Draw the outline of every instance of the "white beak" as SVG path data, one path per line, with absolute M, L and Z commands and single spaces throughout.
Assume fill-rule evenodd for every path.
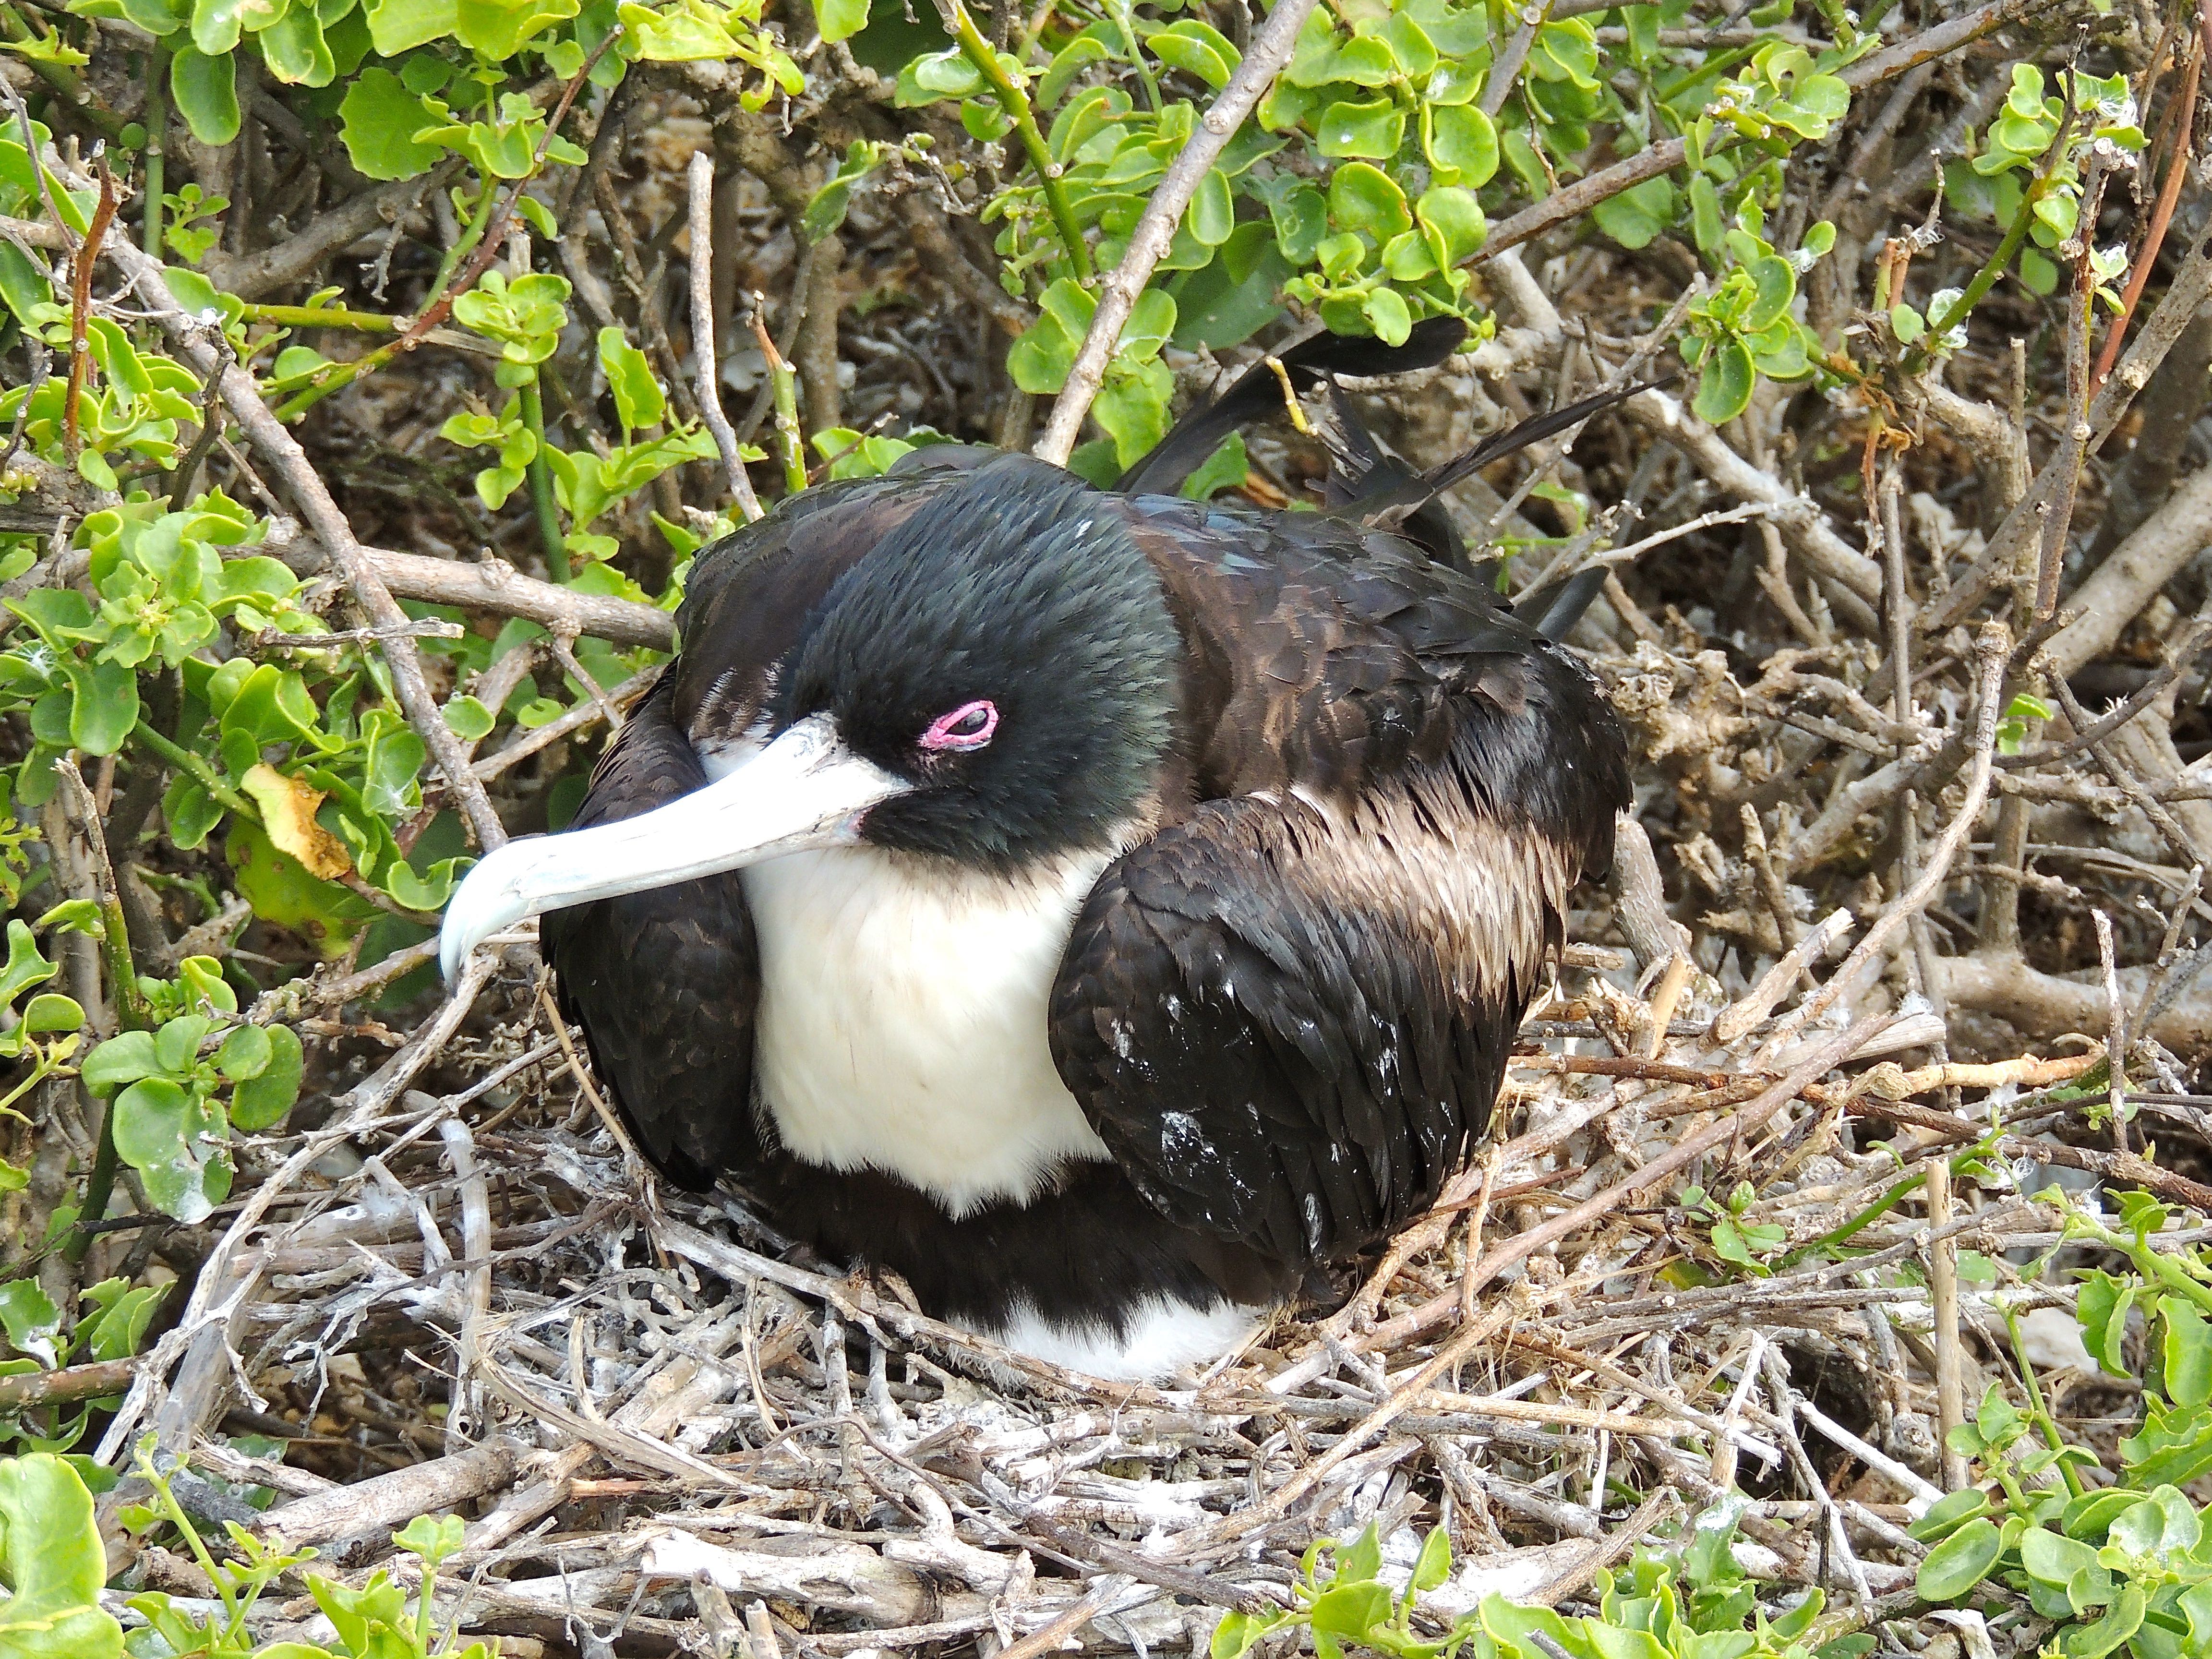
M 819 714 L 799 721 L 731 774 L 659 808 L 618 822 L 509 843 L 489 854 L 471 871 L 447 904 L 441 939 L 441 968 L 449 983 L 474 945 L 514 922 L 545 911 L 639 892 L 736 869 L 806 848 L 853 844 L 867 809 L 914 786 L 854 754 L 842 743 L 830 716 Z

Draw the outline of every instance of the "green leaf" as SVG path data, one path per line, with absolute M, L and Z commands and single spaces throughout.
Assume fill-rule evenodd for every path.
M 273 1050 L 271 1038 L 268 1029 L 249 1024 L 238 1026 L 227 1035 L 215 1056 L 216 1066 L 224 1077 L 236 1082 L 259 1076 L 268 1069 Z
M 1215 247 L 1226 241 L 1236 228 L 1233 198 L 1228 177 L 1218 167 L 1211 169 L 1200 181 L 1186 211 L 1184 223 L 1193 238 L 1204 246 Z
M 188 27 L 192 9 L 188 0 L 121 0 L 121 9 L 125 17 L 157 38 L 163 38 Z
M 128 1358 L 137 1352 L 152 1316 L 170 1288 L 166 1284 L 129 1288 L 124 1280 L 112 1279 L 86 1290 L 83 1298 L 94 1302 L 98 1312 L 80 1322 L 76 1339 L 86 1356 L 97 1362 Z
M 384 58 L 395 58 L 413 48 L 453 35 L 458 27 L 457 0 L 368 0 L 366 13 L 374 52 Z
M 1716 188 L 1711 177 L 1701 172 L 1692 178 L 1687 192 L 1691 206 L 1692 236 L 1700 252 L 1711 257 L 1717 254 L 1723 245 L 1725 228 Z
M 393 1534 L 393 1542 L 402 1549 L 415 1554 L 433 1568 L 461 1549 L 466 1525 L 459 1516 L 448 1515 L 436 1519 L 426 1515 L 416 1516 L 402 1530 Z
M 870 15 L 870 0 L 815 0 L 815 12 L 818 31 L 825 42 L 834 43 L 849 39 L 866 27 Z
M 1472 104 L 1436 106 L 1430 111 L 1425 145 L 1429 160 L 1439 171 L 1440 183 L 1453 184 L 1472 190 L 1486 185 L 1496 173 L 1499 161 L 1498 138 L 1492 119 L 1479 107 Z
M 1370 1578 L 1341 1583 L 1317 1596 L 1308 1611 L 1317 1654 L 1324 1659 L 1334 1659 L 1346 1644 L 1365 1644 L 1377 1628 L 1387 1625 L 1391 1609 L 1391 1598 L 1388 1587 Z
M 1319 122 L 1315 147 L 1321 155 L 1332 157 L 1386 160 L 1395 156 L 1402 143 L 1405 116 L 1400 106 L 1387 98 L 1370 101 L 1337 101 L 1325 109 Z
M 2023 1533 L 2018 1547 L 2023 1568 L 2033 1579 L 2063 1589 L 2078 1571 L 2097 1565 L 2096 1552 L 2087 1545 L 2043 1527 L 2031 1527 Z
M 58 994 L 47 993 L 33 996 L 25 1006 L 21 1029 L 33 1036 L 76 1030 L 86 1024 L 86 1016 L 81 1006 L 70 997 Z
M 1302 181 L 1270 196 L 1269 207 L 1273 228 L 1284 257 L 1295 266 L 1310 263 L 1327 229 L 1327 201 L 1316 188 Z
M 2112 1521 L 2108 1534 L 2108 1544 L 2133 1556 L 2167 1557 L 2193 1551 L 2201 1536 L 2201 1525 L 2194 1510 L 2173 1486 L 2162 1483 L 2146 1498 L 2127 1508 Z
M 300 1039 L 292 1027 L 278 1024 L 265 1028 L 270 1042 L 270 1059 L 258 1074 L 237 1084 L 230 1112 L 238 1128 L 252 1133 L 271 1127 L 283 1118 L 298 1098 L 304 1074 L 304 1051 Z
M 95 662 L 88 667 L 72 661 L 64 665 L 74 695 L 70 716 L 70 739 L 77 747 L 96 756 L 111 755 L 118 750 L 137 722 L 139 712 L 137 676 L 131 669 L 116 662 Z
M 454 32 L 462 43 L 493 60 L 511 57 L 544 30 L 579 13 L 579 0 L 456 0 Z
M 1364 313 L 1378 337 L 1391 346 L 1402 345 L 1409 337 L 1412 322 L 1410 311 L 1405 300 L 1394 288 L 1383 287 L 1374 289 L 1366 295 L 1363 302 Z
M 1352 162 L 1338 168 L 1328 189 L 1328 205 L 1332 221 L 1341 228 L 1364 233 L 1380 243 L 1407 229 L 1413 222 L 1403 191 L 1382 170 L 1363 162 Z
M 1750 403 L 1755 381 L 1755 371 L 1749 349 L 1739 339 L 1730 338 L 1721 341 L 1710 353 L 1704 365 L 1693 407 L 1699 418 L 1717 426 L 1741 414 Z
M 1263 1639 L 1268 1627 L 1253 1616 L 1239 1611 L 1231 1611 L 1216 1625 L 1210 1643 L 1211 1659 L 1241 1659 Z
M 21 919 L 10 919 L 6 925 L 8 948 L 5 966 L 0 966 L 0 1006 L 11 1005 L 24 991 L 52 979 L 58 970 L 57 964 L 45 958 L 38 948 L 30 926 Z
M 1440 1587 L 1449 1579 L 1451 1568 L 1451 1550 L 1448 1528 L 1441 1523 L 1431 1528 L 1426 1537 L 1410 1577 L 1410 1587 L 1417 1592 L 1425 1592 Z
M 118 1156 L 139 1171 L 148 1197 L 165 1212 L 188 1224 L 202 1221 L 228 1193 L 231 1180 L 227 1122 L 215 1103 L 162 1077 L 150 1077 L 132 1085 L 118 1096 L 112 1107 L 114 1141 Z
M 947 98 L 968 98 L 984 92 L 986 85 L 981 75 L 957 46 L 913 58 L 899 71 L 894 101 L 898 107 L 918 107 Z
M 2059 1644 L 2069 1659 L 2100 1659 L 2135 1636 L 2142 1626 L 2149 1599 L 2142 1584 L 2131 1581 L 2122 1586 L 2105 1616 L 2090 1624 L 2065 1632 Z
M 206 1015 L 192 1014 L 167 1020 L 155 1034 L 155 1053 L 157 1064 L 163 1072 L 173 1075 L 189 1075 L 196 1061 L 199 1047 L 211 1029 L 212 1022 Z
M 495 723 L 495 714 L 476 697 L 464 694 L 454 696 L 445 703 L 442 712 L 447 726 L 465 742 L 477 742 L 490 733 Z
M 1909 1528 L 1910 1535 L 1917 1540 L 1929 1543 L 1949 1534 L 1966 1522 L 1990 1512 L 1989 1497 L 1977 1487 L 1966 1487 L 1937 1500 Z
M 1038 321 L 1011 346 L 1007 360 L 1010 374 L 1021 389 L 1036 395 L 1056 393 L 1063 386 L 1096 307 L 1096 299 L 1072 280 L 1063 277 L 1052 283 L 1042 297 Z
M 2101 1544 L 2115 1518 L 2138 1500 L 2139 1493 L 2124 1488 L 2089 1492 L 2067 1503 L 2059 1518 L 2059 1528 L 2068 1537 L 2090 1544 Z
M 1374 1579 L 1380 1571 L 1382 1564 L 1382 1548 L 1378 1528 L 1371 1522 L 1352 1543 L 1340 1547 L 1337 1553 L 1334 1583 L 1345 1584 Z
M 1453 186 L 1436 186 L 1423 193 L 1416 206 L 1416 217 L 1428 237 L 1439 267 L 1449 270 L 1478 252 L 1486 239 L 1488 226 L 1479 201 L 1471 190 Z
M 1092 409 L 1093 418 L 1115 441 L 1116 458 L 1124 468 L 1131 465 L 1164 435 L 1169 427 L 1169 406 L 1174 383 L 1173 374 L 1156 356 L 1128 367 L 1126 359 L 1116 360 Z
M 204 143 L 218 147 L 230 143 L 240 131 L 241 118 L 236 95 L 233 63 L 227 50 L 212 57 L 190 46 L 177 51 L 171 61 L 171 90 L 175 107 L 184 117 L 194 137 Z
M 2107 1374 L 2116 1376 L 2130 1376 L 2122 1361 L 2128 1315 L 2136 1299 L 2138 1284 L 2131 1279 L 2124 1282 L 2100 1269 L 2091 1269 L 2086 1273 L 2077 1292 L 2077 1319 L 2085 1346 Z
M 193 48 L 210 58 L 224 57 L 237 47 L 246 25 L 245 16 L 252 0 L 197 0 L 192 8 L 191 27 Z
M 1789 260 L 1769 253 L 1753 261 L 1749 268 L 1756 296 L 1744 322 L 1747 331 L 1758 332 L 1787 314 L 1796 295 L 1796 274 Z
M 97 1097 L 105 1097 L 124 1085 L 158 1073 L 162 1069 L 155 1056 L 154 1034 L 144 1031 L 126 1031 L 96 1046 L 85 1060 L 80 1077 L 86 1089 Z
M 1899 303 L 1890 309 L 1889 319 L 1893 332 L 1900 344 L 1911 345 L 1923 337 L 1926 331 L 1926 323 L 1917 311 L 1909 304 Z
M 1592 210 L 1592 217 L 1602 231 L 1626 249 L 1643 249 L 1672 224 L 1676 210 L 1675 191 L 1671 182 L 1663 176 L 1647 179 L 1600 203 Z
M 1968 1522 L 1930 1551 L 1919 1567 L 1916 1583 L 1918 1595 L 1932 1603 L 1954 1601 L 1966 1595 L 1990 1572 L 2002 1551 L 2001 1529 L 1987 1517 L 1978 1517 Z
M 122 1659 L 122 1628 L 98 1603 L 107 1572 L 90 1492 L 68 1462 L 50 1454 L 34 1453 L 0 1462 L 0 1559 L 13 1595 L 0 1603 L 0 1652 L 10 1659 Z
M 319 88 L 329 85 L 336 75 L 336 64 L 314 9 L 306 3 L 290 5 L 283 17 L 258 34 L 264 62 L 279 82 Z
M 643 352 L 626 341 L 620 329 L 611 326 L 601 330 L 598 337 L 598 355 L 617 406 L 618 418 L 624 428 L 633 430 L 659 423 L 665 412 L 665 398 Z
M 182 850 L 198 850 L 221 820 L 226 809 L 189 777 L 179 776 L 165 793 L 161 809 L 173 842 Z
M 9 1343 L 16 1351 L 50 1370 L 58 1364 L 57 1342 L 62 1318 L 58 1310 L 35 1279 L 21 1279 L 0 1285 L 0 1328 L 4 1328 Z
M 1177 307 L 1172 296 L 1162 289 L 1148 289 L 1138 296 L 1116 341 L 1116 357 L 1119 362 L 1142 361 L 1155 356 L 1174 332 Z
M 349 87 L 338 109 L 341 138 L 356 168 L 369 178 L 388 181 L 415 177 L 428 169 L 443 152 L 441 146 L 417 142 L 413 134 L 431 124 L 418 97 L 408 91 L 398 76 L 380 66 L 362 69 Z
M 2164 1484 L 2184 1485 L 2212 1469 L 2212 1412 L 2203 1407 L 2170 1407 L 2153 1393 L 2145 1396 L 2145 1422 L 2142 1430 L 2118 1443 L 2125 1465 L 2136 1484 L 2147 1488 Z
M 2164 1327 L 2162 1348 L 2164 1393 L 2177 1406 L 2202 1406 L 2212 1398 L 2212 1327 L 2191 1304 L 2177 1296 L 2168 1296 L 2160 1302 Z
M 1197 18 L 1184 18 L 1152 33 L 1144 44 L 1162 63 L 1190 74 L 1217 91 L 1224 86 L 1241 60 L 1241 54 L 1230 40 L 1210 25 Z
M 1187 499 L 1206 501 L 1219 492 L 1243 485 L 1249 475 L 1249 454 L 1241 434 L 1232 432 L 1182 483 L 1178 493 Z

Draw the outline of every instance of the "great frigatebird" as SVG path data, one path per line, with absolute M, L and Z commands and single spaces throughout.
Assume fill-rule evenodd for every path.
M 1097 1376 L 1152 1378 L 1226 1350 L 1318 1266 L 1346 1260 L 1428 1207 L 1486 1125 L 1516 1028 L 1561 936 L 1570 887 L 1609 861 L 1615 811 L 1630 802 L 1623 735 L 1589 675 L 1556 645 L 1591 585 L 1515 613 L 1445 559 L 1464 556 L 1432 499 L 1471 459 L 1417 477 L 1361 440 L 1327 511 L 1271 513 L 1167 495 L 1227 430 L 1282 396 L 1272 364 L 1183 423 L 1112 493 L 1031 458 L 945 447 L 885 477 L 810 489 L 697 558 L 680 617 L 681 650 L 605 753 L 570 831 L 508 844 L 468 876 L 445 921 L 446 970 L 493 931 L 537 912 L 565 1001 L 646 1154 L 687 1188 L 734 1176 L 779 1229 L 839 1261 L 895 1268 L 928 1311 Z M 1460 337 L 1444 323 L 1397 352 L 1323 339 L 1281 360 L 1302 383 L 1437 361 Z M 1587 416 L 1595 399 L 1489 441 L 1476 461 Z

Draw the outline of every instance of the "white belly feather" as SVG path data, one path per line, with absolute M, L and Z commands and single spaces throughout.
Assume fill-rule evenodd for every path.
M 755 1051 L 761 1096 L 785 1147 L 803 1159 L 837 1170 L 876 1169 L 927 1190 L 957 1217 L 995 1199 L 1027 1202 L 1062 1161 L 1109 1156 L 1060 1079 L 1048 1048 L 1048 1002 L 1074 917 L 1112 854 L 1083 854 L 1019 882 L 863 847 L 793 854 L 745 869 L 742 878 L 757 930 L 763 970 Z

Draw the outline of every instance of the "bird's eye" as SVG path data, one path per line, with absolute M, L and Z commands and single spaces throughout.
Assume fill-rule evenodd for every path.
M 1000 718 L 994 705 L 988 700 L 978 700 L 963 704 L 937 718 L 920 738 L 920 746 L 927 750 L 963 751 L 981 749 L 992 740 Z

